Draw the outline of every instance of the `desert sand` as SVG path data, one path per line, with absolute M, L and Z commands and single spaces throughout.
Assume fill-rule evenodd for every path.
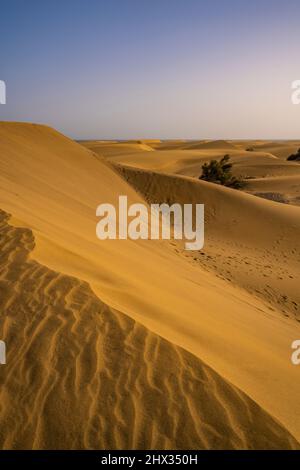
M 0 337 L 7 342 L 7 364 L 1 368 L 0 448 L 119 448 L 239 448 L 300 448 L 300 390 L 299 371 L 290 361 L 292 341 L 300 338 L 300 296 L 299 292 L 300 234 L 300 209 L 297 205 L 297 186 L 300 176 L 300 164 L 285 161 L 282 145 L 297 150 L 298 142 L 282 143 L 277 155 L 278 143 L 267 142 L 203 141 L 199 142 L 146 140 L 123 142 L 88 141 L 77 143 L 48 127 L 33 124 L 0 123 L 1 293 L 1 320 Z M 200 202 L 205 204 L 205 247 L 199 252 L 187 253 L 178 241 L 130 240 L 108 240 L 101 242 L 95 236 L 96 208 L 101 201 L 116 204 L 119 194 L 127 195 L 129 202 Z M 242 192 L 198 180 L 202 163 L 226 154 L 232 157 L 235 172 L 249 178 L 249 186 Z M 257 192 L 282 194 L 288 204 L 256 196 Z

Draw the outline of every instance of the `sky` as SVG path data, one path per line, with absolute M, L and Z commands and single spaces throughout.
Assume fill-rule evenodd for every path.
M 122 139 L 134 138 L 237 139 L 293 139 L 300 138 L 300 105 L 293 105 L 291 99 L 291 83 L 300 78 L 300 4 L 299 0 L 55 0 L 0 0 L 0 79 L 6 82 L 6 105 L 0 104 L 0 120 L 25 121 L 48 124 L 73 138 Z

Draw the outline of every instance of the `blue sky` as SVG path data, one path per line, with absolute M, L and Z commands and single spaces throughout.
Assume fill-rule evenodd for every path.
M 300 106 L 291 105 L 291 82 L 300 78 L 299 50 L 300 46 L 300 1 L 254 0 L 214 0 L 210 1 L 182 0 L 2 0 L 0 4 L 0 79 L 5 80 L 7 88 L 7 105 L 0 105 L 0 119 L 46 123 L 74 138 L 299 138 Z

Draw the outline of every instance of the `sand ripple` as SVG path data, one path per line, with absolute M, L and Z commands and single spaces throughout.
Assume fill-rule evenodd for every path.
M 193 355 L 156 335 L 124 314 L 111 309 L 97 298 L 87 283 L 51 270 L 30 259 L 29 255 L 34 246 L 34 239 L 31 230 L 9 226 L 7 213 L 0 211 L 0 286 L 1 336 L 7 343 L 7 365 L 0 368 L 0 447 L 17 449 L 74 448 L 80 449 L 179 448 L 296 448 L 298 444 L 288 431 L 247 396 L 229 383 Z

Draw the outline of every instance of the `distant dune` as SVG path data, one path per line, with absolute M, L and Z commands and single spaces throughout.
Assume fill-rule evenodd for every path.
M 0 441 L 3 448 L 261 448 L 295 448 L 300 438 L 299 372 L 290 362 L 291 342 L 300 336 L 299 301 L 300 207 L 281 204 L 177 174 L 188 159 L 186 153 L 172 157 L 171 151 L 141 150 L 138 143 L 101 143 L 85 148 L 48 127 L 31 124 L 0 123 L 0 187 L 1 209 L 12 216 L 8 225 L 5 214 L 1 212 L 1 303 L 2 307 L 1 338 L 7 337 L 8 355 L 7 365 L 0 369 L 2 407 L 0 411 Z M 95 237 L 96 208 L 102 201 L 117 205 L 119 194 L 127 195 L 129 203 L 150 201 L 204 202 L 206 218 L 205 247 L 201 252 L 186 253 L 176 241 L 128 240 L 108 240 L 101 242 Z M 220 150 L 206 149 L 207 155 L 190 153 L 188 166 L 210 159 L 215 152 L 224 153 Z M 236 159 L 250 159 L 250 152 L 235 148 Z M 278 161 L 271 156 L 264 155 L 264 159 Z M 160 165 L 159 172 L 150 167 Z M 101 152 L 107 144 L 107 155 Z M 252 156 L 257 163 L 261 156 Z
M 235 149 L 235 146 L 227 141 L 223 140 L 215 140 L 217 141 L 198 142 L 194 143 L 192 142 L 188 144 L 185 145 L 185 149 L 195 149 L 193 150 L 200 149 L 213 149 L 217 150 L 224 149 L 230 150 Z
M 274 195 L 278 194 L 287 203 L 295 205 L 300 205 L 300 168 L 295 170 L 295 168 L 291 168 L 290 174 L 282 176 L 273 176 L 266 178 L 256 178 L 248 182 L 247 190 L 253 194 L 258 194 L 265 195 L 269 198 L 272 198 L 272 194 Z
M 129 149 L 121 154 L 116 150 L 105 151 L 105 146 L 90 142 L 82 144 L 91 149 L 100 156 L 104 156 L 114 163 L 119 163 L 126 166 L 167 173 L 172 173 L 199 178 L 202 172 L 202 165 L 214 159 L 219 159 L 228 153 L 233 164 L 233 174 L 237 176 L 248 180 L 246 191 L 252 194 L 295 205 L 300 205 L 299 194 L 299 187 L 296 180 L 300 174 L 300 165 L 295 161 L 287 161 L 286 157 L 300 148 L 300 142 L 264 142 L 238 141 L 234 143 L 223 141 L 193 142 L 176 141 L 156 145 L 156 151 L 150 155 L 140 148 Z M 286 177 L 290 177 L 289 181 Z
M 288 156 L 297 152 L 297 151 L 300 147 L 300 141 L 298 142 L 272 142 L 262 143 L 254 147 L 256 151 L 261 151 L 261 150 L 269 152 L 280 158 L 285 160 Z
M 300 232 L 300 208 L 282 206 L 259 198 L 254 198 L 235 190 L 231 190 L 202 181 L 196 181 L 191 178 L 181 177 L 122 167 L 117 167 L 129 183 L 139 191 L 150 203 L 167 202 L 178 202 L 182 204 L 192 202 L 202 201 L 206 208 L 206 240 L 204 249 L 200 254 L 190 253 L 194 261 L 218 273 L 224 280 L 228 280 L 246 289 L 253 294 L 272 304 L 274 308 L 281 309 L 284 315 L 293 317 L 300 321 L 300 293 L 298 287 L 299 282 L 300 244 L 298 236 Z
M 133 141 L 134 142 L 112 142 L 90 141 L 85 141 L 81 143 L 87 148 L 103 156 L 116 156 L 129 154 L 133 154 L 137 152 L 146 151 L 153 151 L 152 147 L 145 143 Z

